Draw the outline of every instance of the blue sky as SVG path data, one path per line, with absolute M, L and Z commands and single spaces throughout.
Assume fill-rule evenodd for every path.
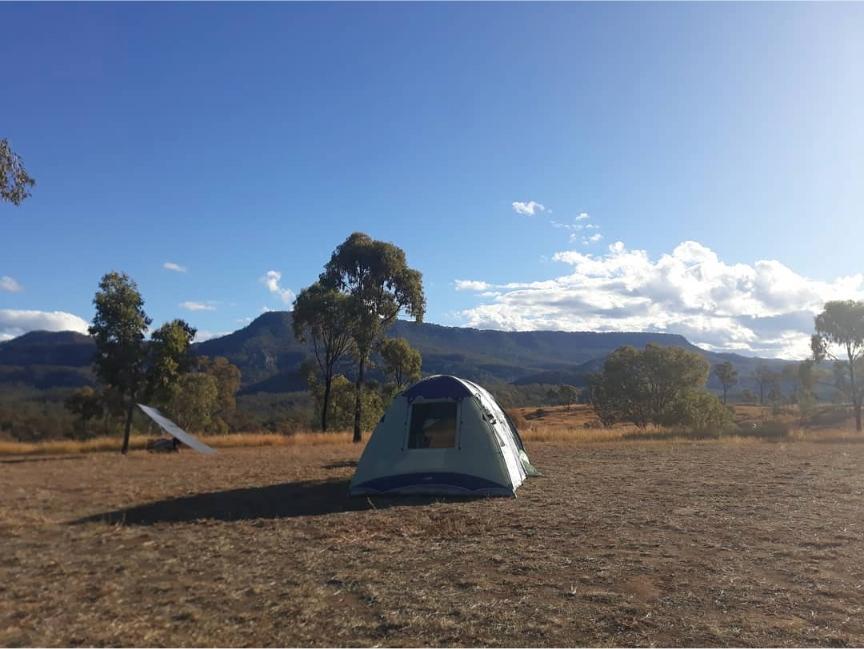
M 494 328 L 631 329 L 677 331 L 710 348 L 793 357 L 804 353 L 814 310 L 828 297 L 864 298 L 861 231 L 864 179 L 864 5 L 852 4 L 154 4 L 2 4 L 0 136 L 8 139 L 39 183 L 23 206 L 0 205 L 0 338 L 35 328 L 76 326 L 92 317 L 91 298 L 102 273 L 122 269 L 137 280 L 156 324 L 180 316 L 209 334 L 234 330 L 266 309 L 285 309 L 291 294 L 314 280 L 334 247 L 355 229 L 399 244 L 425 277 L 429 322 Z

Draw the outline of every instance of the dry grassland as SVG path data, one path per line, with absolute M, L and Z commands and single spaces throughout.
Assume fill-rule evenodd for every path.
M 347 443 L 224 449 L 214 456 L 133 452 L 125 458 L 109 453 L 0 458 L 0 645 L 232 645 L 509 645 L 516 646 L 629 645 L 843 646 L 864 644 L 864 445 L 854 441 L 725 443 L 663 442 L 528 443 L 529 454 L 545 476 L 527 481 L 515 499 L 447 500 L 423 499 L 348 499 L 345 493 L 359 449 Z

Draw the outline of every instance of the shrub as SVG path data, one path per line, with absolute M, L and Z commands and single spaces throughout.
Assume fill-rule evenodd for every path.
M 703 390 L 693 390 L 682 395 L 676 401 L 668 423 L 675 427 L 680 427 L 698 435 L 707 435 L 718 436 L 736 430 L 732 411 L 721 402 L 715 395 Z
M 675 347 L 664 347 L 649 343 L 642 351 L 629 346 L 619 348 L 607 357 L 601 372 L 591 377 L 589 383 L 593 409 L 604 427 L 619 422 L 630 422 L 643 429 L 650 425 L 656 426 L 686 424 L 693 421 L 702 426 L 701 417 L 694 412 L 695 404 L 688 402 L 695 399 L 712 411 L 708 416 L 712 422 L 717 419 L 714 404 L 704 390 L 709 368 L 707 361 L 699 354 Z M 697 393 L 704 396 L 692 396 Z

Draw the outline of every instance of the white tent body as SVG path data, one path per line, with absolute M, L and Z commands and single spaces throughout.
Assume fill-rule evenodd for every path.
M 490 393 L 472 382 L 452 376 L 438 375 L 422 380 L 396 397 L 375 429 L 360 459 L 350 487 L 350 495 L 415 494 L 438 495 L 500 495 L 513 496 L 526 477 L 538 474 L 530 464 L 517 431 Z
M 140 409 L 167 433 L 189 447 L 201 453 L 206 454 L 215 453 L 215 450 L 182 429 L 166 417 L 156 408 L 139 403 L 137 404 Z

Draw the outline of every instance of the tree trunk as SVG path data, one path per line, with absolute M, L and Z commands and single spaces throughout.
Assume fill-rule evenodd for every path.
M 365 362 L 365 357 L 361 357 L 359 363 L 357 380 L 355 386 L 355 404 L 354 423 L 353 442 L 358 443 L 362 441 L 361 423 L 362 411 L 362 404 L 361 400 L 362 394 L 362 385 L 364 376 Z
M 321 428 L 322 432 L 327 432 L 327 422 L 328 414 L 332 383 L 332 376 L 327 376 L 325 379 L 325 388 L 323 398 L 321 417 Z
M 722 402 L 724 406 L 727 404 L 727 389 L 725 384 L 723 384 L 723 398 Z
M 124 432 L 124 437 L 121 452 L 124 456 L 128 453 L 130 437 L 131 424 L 135 405 L 134 398 L 131 398 L 128 408 Z
M 850 384 L 851 400 L 853 404 L 853 408 L 855 413 L 856 427 L 856 432 L 862 432 L 861 409 L 861 398 L 858 393 L 857 388 L 854 364 L 855 358 L 848 344 L 847 346 L 847 353 L 849 365 Z

